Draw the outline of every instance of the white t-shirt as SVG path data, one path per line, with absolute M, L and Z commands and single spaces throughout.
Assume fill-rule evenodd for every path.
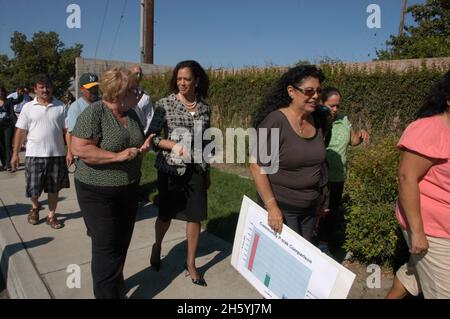
M 145 93 L 144 93 L 141 98 L 137 105 L 133 109 L 136 113 L 137 114 L 144 129 L 144 134 L 146 134 L 149 128 L 153 115 L 152 102 L 150 96 Z
M 54 97 L 52 102 L 46 107 L 38 102 L 36 97 L 34 100 L 25 104 L 17 120 L 16 127 L 27 131 L 26 157 L 48 157 L 65 156 L 66 154 L 64 139 L 66 111 L 65 104 Z

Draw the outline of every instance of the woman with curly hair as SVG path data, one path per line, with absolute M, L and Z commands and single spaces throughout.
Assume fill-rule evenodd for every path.
M 321 83 L 324 79 L 321 70 L 311 65 L 304 65 L 289 69 L 276 83 L 271 89 L 263 101 L 254 118 L 253 126 L 257 129 L 258 141 L 257 155 L 252 152 L 253 162 L 250 168 L 258 193 L 260 203 L 265 206 L 268 211 L 268 224 L 275 232 L 280 233 L 284 223 L 307 240 L 311 241 L 315 224 L 317 204 L 320 194 L 321 167 L 325 160 L 324 127 L 319 107 L 321 88 Z M 270 162 L 264 161 L 264 150 L 266 146 L 270 153 Z M 269 165 L 278 169 L 267 170 Z
M 420 109 L 416 120 L 406 128 L 397 146 L 401 151 L 400 167 L 398 172 L 399 182 L 399 195 L 396 212 L 396 216 L 409 247 L 410 254 L 410 260 L 397 271 L 393 286 L 386 297 L 393 299 L 406 297 L 407 292 L 417 296 L 421 291 L 425 298 L 450 298 L 450 107 L 450 71 L 448 71 L 442 80 L 433 87 L 424 104 Z

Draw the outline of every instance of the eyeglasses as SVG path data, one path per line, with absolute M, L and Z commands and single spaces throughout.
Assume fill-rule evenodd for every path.
M 295 89 L 301 92 L 305 95 L 311 97 L 315 95 L 316 93 L 321 96 L 322 90 L 320 87 L 316 89 L 312 88 L 305 88 L 305 89 L 298 87 L 294 85 L 292 85 L 294 89 Z

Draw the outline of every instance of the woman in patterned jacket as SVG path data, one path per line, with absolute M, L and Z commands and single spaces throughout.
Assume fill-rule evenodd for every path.
M 199 274 L 195 265 L 195 259 L 201 227 L 201 222 L 207 218 L 207 190 L 210 184 L 209 171 L 209 166 L 203 155 L 203 151 L 208 141 L 203 140 L 203 132 L 210 127 L 211 108 L 204 100 L 207 96 L 209 81 L 206 73 L 197 61 L 181 61 L 174 69 L 171 81 L 172 94 L 162 99 L 157 102 L 154 116 L 150 125 L 149 132 L 156 135 L 153 141 L 155 149 L 159 150 L 155 165 L 158 171 L 159 213 L 155 226 L 155 242 L 152 248 L 150 263 L 158 272 L 161 262 L 161 244 L 173 218 L 187 221 L 186 231 L 188 247 L 185 269 L 189 273 L 194 284 L 202 286 L 207 285 L 203 277 Z M 202 143 L 194 143 L 194 138 L 201 139 Z

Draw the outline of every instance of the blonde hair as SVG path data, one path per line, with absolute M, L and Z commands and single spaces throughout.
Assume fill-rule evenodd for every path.
M 128 90 L 134 86 L 138 86 L 139 82 L 135 74 L 134 75 L 131 71 L 124 68 L 116 68 L 118 67 L 112 69 L 105 72 L 102 77 L 100 84 L 100 89 L 102 92 L 102 97 L 105 101 L 110 102 L 117 102 L 123 99 L 126 95 Z

